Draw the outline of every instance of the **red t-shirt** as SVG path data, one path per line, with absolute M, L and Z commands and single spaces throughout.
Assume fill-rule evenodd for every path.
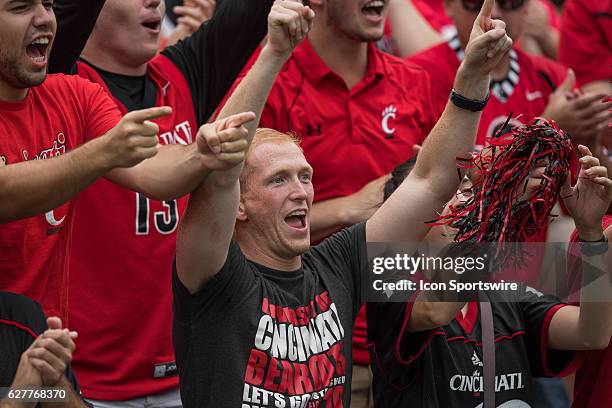
M 9 165 L 27 160 L 44 159 L 62 155 L 89 140 L 104 134 L 117 124 L 120 118 L 120 112 L 99 85 L 92 84 L 81 78 L 59 75 L 49 75 L 42 85 L 30 89 L 26 98 L 21 102 L 16 103 L 0 102 L 0 155 Z M 68 255 L 70 251 L 75 201 L 71 200 L 53 211 L 3 225 L 0 229 L 0 289 L 25 295 L 39 302 L 48 316 L 58 316 L 67 321 L 68 291 Z
M 413 156 L 412 146 L 423 142 L 437 120 L 432 116 L 431 93 L 429 77 L 425 71 L 402 60 L 379 51 L 371 44 L 368 48 L 368 68 L 364 78 L 349 91 L 343 80 L 324 64 L 308 41 L 304 41 L 295 51 L 280 73 L 270 94 L 262 115 L 260 126 L 272 128 L 284 132 L 292 131 L 301 137 L 305 157 L 314 169 L 315 200 L 319 201 L 353 194 L 369 182 L 392 171 L 396 166 Z M 366 348 L 365 308 L 355 322 L 353 344 L 353 359 L 358 364 L 369 364 L 369 358 Z
M 79 346 L 74 356 L 73 367 L 78 376 L 81 389 L 86 398 L 108 400 L 126 400 L 179 387 L 172 345 L 172 316 L 171 265 L 176 249 L 176 231 L 179 220 L 187 206 L 188 197 L 167 201 L 158 201 L 101 179 L 81 194 L 77 203 L 77 220 L 74 226 L 74 240 L 71 258 L 70 303 L 79 307 L 70 307 L 71 326 L 79 332 Z M 155 106 L 170 106 L 174 109 L 171 115 L 155 120 L 160 129 L 158 138 L 161 145 L 193 143 L 197 130 L 191 93 L 184 77 L 172 61 L 160 54 L 148 64 L 148 74 L 158 90 Z M 106 85 L 95 69 L 79 61 L 77 74 L 99 84 L 112 96 Z M 123 113 L 127 113 L 126 107 L 113 98 Z M 97 318 L 92 318 L 91 310 L 96 312 Z M 148 297 L 141 303 L 140 296 Z
M 575 378 L 573 408 L 596 407 L 607 407 L 612 406 L 612 346 L 608 346 L 606 350 L 589 351 L 584 353 L 584 361 L 581 367 L 577 370 Z M 572 261 L 568 266 L 568 278 L 570 287 L 577 288 L 581 278 L 578 271 L 581 271 L 579 250 L 575 244 L 569 247 L 571 255 L 568 259 Z M 603 225 L 604 230 L 608 228 L 612 227 L 612 216 L 604 216 Z M 579 242 L 577 231 L 574 231 L 570 239 L 571 244 Z
M 492 91 L 490 99 L 482 114 L 476 145 L 483 146 L 486 138 L 495 134 L 505 123 L 509 115 L 514 115 L 511 124 L 516 125 L 529 122 L 543 113 L 548 103 L 550 94 L 562 83 L 566 75 L 565 68 L 552 60 L 528 54 L 517 49 L 513 49 L 513 59 L 508 77 L 503 81 L 492 85 Z M 413 56 L 407 60 L 424 68 L 431 76 L 434 96 L 435 116 L 439 117 L 443 111 L 452 88 L 462 53 L 459 42 L 456 36 L 447 43 L 443 43 Z
M 568 0 L 565 4 L 561 28 L 560 49 L 559 58 L 562 63 L 574 69 L 577 77 L 578 85 L 583 85 L 595 81 L 612 79 L 612 0 Z

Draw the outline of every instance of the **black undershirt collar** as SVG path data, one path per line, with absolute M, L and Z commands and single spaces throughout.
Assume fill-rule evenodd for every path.
M 148 72 L 141 76 L 131 76 L 113 73 L 101 69 L 95 66 L 83 59 L 81 61 L 94 68 L 101 77 L 113 96 L 121 102 L 125 106 L 128 111 L 138 110 L 150 108 L 156 106 L 157 92 L 157 87 L 148 74 Z

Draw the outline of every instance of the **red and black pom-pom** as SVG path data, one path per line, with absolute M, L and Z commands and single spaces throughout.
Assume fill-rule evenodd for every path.
M 565 183 L 574 155 L 570 137 L 553 122 L 538 118 L 528 125 L 515 128 L 507 135 L 487 139 L 489 146 L 473 156 L 471 161 L 462 165 L 476 173 L 476 181 L 474 185 L 474 194 L 461 208 L 453 209 L 451 213 L 438 219 L 435 224 L 448 224 L 457 230 L 455 242 L 524 242 L 532 240 L 548 225 L 549 216 L 560 195 L 561 187 Z M 545 171 L 535 192 L 524 199 L 520 198 L 526 192 L 528 180 L 533 169 L 545 166 Z

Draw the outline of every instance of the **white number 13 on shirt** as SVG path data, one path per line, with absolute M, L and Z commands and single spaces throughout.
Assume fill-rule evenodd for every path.
M 153 213 L 153 223 L 156 229 L 160 234 L 167 235 L 173 233 L 176 229 L 178 225 L 178 208 L 176 199 L 169 201 L 163 201 L 163 206 L 165 207 L 165 211 L 157 211 Z M 136 230 L 136 235 L 148 235 L 150 232 L 150 199 L 140 193 L 136 193 L 136 217 L 135 224 Z

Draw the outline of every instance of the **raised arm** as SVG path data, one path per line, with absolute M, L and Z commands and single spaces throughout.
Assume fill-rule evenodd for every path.
M 188 207 L 179 227 L 177 241 L 177 273 L 180 280 L 191 293 L 197 292 L 218 272 L 225 262 L 234 228 L 239 199 L 239 177 L 243 163 L 228 170 L 213 172 L 198 189 L 191 194 Z M 293 1 L 280 1 L 275 2 L 269 16 L 269 39 L 254 66 L 236 89 L 221 112 L 219 124 L 216 129 L 211 125 L 206 125 L 200 129 L 199 134 L 205 134 L 212 153 L 219 153 L 218 142 L 224 139 L 223 132 L 241 127 L 242 123 L 227 119 L 228 115 L 238 112 L 253 111 L 257 119 L 245 125 L 244 131 L 248 132 L 248 144 L 252 140 L 264 105 L 277 74 L 297 44 L 307 36 L 314 14 L 311 9 Z
M 90 35 L 93 30 L 99 14 L 105 4 L 105 0 L 55 0 L 53 7 L 56 16 L 57 24 L 57 30 L 50 58 L 49 67 L 49 73 L 62 73 L 67 74 L 71 73 Z
M 389 7 L 389 20 L 395 41 L 401 57 L 407 57 L 427 48 L 431 47 L 443 41 L 441 35 L 436 31 L 430 25 L 416 8 L 411 0 L 390 0 Z
M 568 306 L 561 309 L 554 315 L 549 326 L 548 341 L 549 348 L 571 350 L 607 348 L 612 334 L 612 251 L 608 249 L 607 253 L 588 255 L 581 250 L 582 266 L 582 277 L 581 302 L 579 307 Z M 580 159 L 581 167 L 577 185 L 572 188 L 567 187 L 561 196 L 567 197 L 565 203 L 575 221 L 579 238 L 584 241 L 599 241 L 605 234 L 608 239 L 612 239 L 612 228 L 602 229 L 602 219 L 612 199 L 612 182 L 608 177 L 607 171 L 585 146 L 578 146 L 583 157 Z
M 449 101 L 441 118 L 425 141 L 416 163 L 414 169 L 398 189 L 367 222 L 366 234 L 368 242 L 401 241 L 421 241 L 429 229 L 425 222 L 432 220 L 456 190 L 460 180 L 457 174 L 456 157 L 467 157 L 473 147 L 481 114 L 460 108 Z M 512 41 L 506 34 L 504 21 L 490 19 L 494 0 L 485 0 L 480 13 L 474 24 L 469 42 L 466 48 L 466 57 L 459 69 L 455 81 L 455 91 L 469 99 L 484 100 L 489 90 L 490 72 L 511 47 Z
M 216 109 L 251 56 L 266 34 L 267 17 L 273 2 L 272 0 L 224 0 L 218 6 L 212 18 L 203 24 L 198 31 L 173 46 L 167 47 L 162 53 L 174 62 L 186 78 L 190 88 L 196 112 L 196 118 L 199 125 L 204 124 Z

